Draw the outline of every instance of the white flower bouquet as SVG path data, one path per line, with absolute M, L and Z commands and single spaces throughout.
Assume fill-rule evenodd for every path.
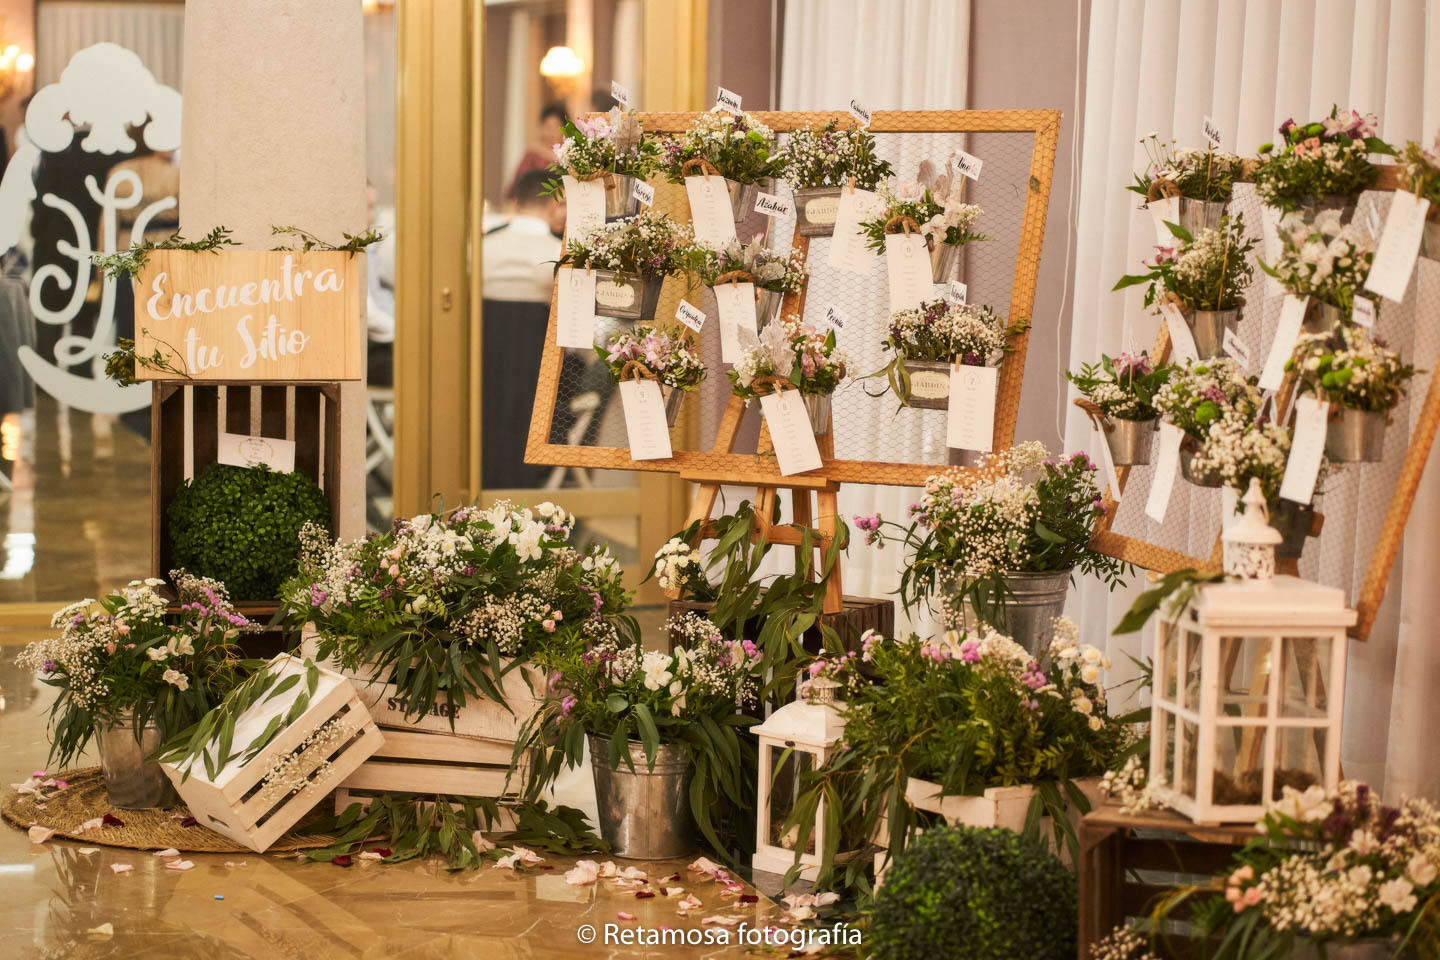
M 1353 225 L 1342 225 L 1339 211 L 1322 211 L 1311 224 L 1297 213 L 1289 213 L 1280 220 L 1278 227 L 1282 253 L 1273 266 L 1260 261 L 1261 269 L 1278 280 L 1288 292 L 1302 299 L 1309 297 L 1339 309 L 1341 321 L 1350 321 L 1355 294 L 1361 291 L 1373 263 L 1373 252 L 1367 232 Z
M 809 275 L 809 268 L 804 258 L 766 247 L 759 236 L 750 243 L 733 242 L 719 249 L 713 249 L 698 242 L 694 247 L 694 260 L 691 269 L 708 286 L 714 286 L 717 280 L 737 271 L 747 274 L 758 289 L 782 293 L 798 291 L 804 287 Z
M 964 202 L 958 185 L 940 195 L 942 199 L 937 199 L 929 186 L 907 179 L 880 190 L 882 203 L 877 216 L 860 222 L 860 230 L 867 237 L 867 246 L 877 251 L 884 251 L 886 233 L 893 232 L 893 223 L 914 224 L 932 250 L 941 245 L 958 246 L 991 238 L 975 232 L 973 228 L 983 214 L 983 209 L 977 205 Z
M 1207 201 L 1225 201 L 1230 199 L 1234 182 L 1243 175 L 1243 161 L 1236 155 L 1214 149 L 1176 148 L 1174 139 L 1162 142 L 1153 131 L 1139 141 L 1147 153 L 1148 162 L 1144 170 L 1134 175 L 1134 183 L 1126 188 L 1149 199 L 1154 185 L 1158 180 L 1172 184 L 1183 198 Z
M 660 162 L 660 148 L 653 139 L 646 139 L 637 117 L 633 112 L 623 112 L 617 107 L 605 114 L 599 114 L 575 120 L 567 119 L 562 127 L 563 137 L 553 148 L 556 159 L 550 169 L 554 177 L 545 184 L 545 193 L 563 197 L 563 185 L 560 178 L 564 173 L 585 181 L 604 174 L 615 174 L 645 179 L 655 172 Z
M 847 357 L 836 345 L 834 329 L 821 333 L 814 325 L 802 322 L 797 315 L 791 314 L 765 327 L 755 344 L 748 349 L 728 372 L 734 394 L 747 401 L 782 387 L 776 381 L 782 381 L 799 390 L 802 395 L 830 396 L 845 378 Z
M 1145 306 L 1150 306 L 1165 292 L 1174 293 L 1186 310 L 1221 311 L 1231 310 L 1243 305 L 1243 295 L 1254 273 L 1248 255 L 1254 245 L 1254 240 L 1246 236 L 1243 217 L 1223 217 L 1217 227 L 1204 229 L 1194 236 L 1178 226 L 1169 225 L 1174 237 L 1155 246 L 1155 255 L 1143 264 L 1149 269 L 1144 274 L 1124 275 L 1112 289 L 1119 290 L 1143 283 L 1149 283 L 1145 298 Z
M 1260 147 L 1260 162 L 1254 173 L 1257 194 L 1264 203 L 1284 211 L 1294 211 L 1302 207 L 1334 201 L 1352 201 L 1376 182 L 1379 173 L 1368 160 L 1371 153 L 1394 155 L 1395 150 L 1378 137 L 1379 119 L 1373 114 L 1361 114 L 1353 109 L 1342 112 L 1336 105 L 1328 117 L 1301 126 L 1290 118 L 1278 128 L 1284 144 L 1279 149 L 1268 143 Z
M 1363 329 L 1341 327 L 1329 333 L 1301 335 L 1286 369 L 1297 373 L 1299 392 L 1314 394 L 1334 405 L 1371 412 L 1385 412 L 1394 408 L 1404 396 L 1407 381 L 1417 372 L 1412 365 L 1405 363 L 1398 352 L 1388 349 L 1382 339 L 1368 336 Z
M 661 278 L 686 271 L 692 255 L 693 234 L 690 227 L 659 213 L 647 211 L 633 217 L 616 220 L 594 230 L 585 236 L 568 240 L 558 266 L 611 271 L 618 279 L 637 278 L 646 279 Z

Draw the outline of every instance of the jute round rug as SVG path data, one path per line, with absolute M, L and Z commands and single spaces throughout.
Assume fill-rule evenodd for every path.
M 247 848 L 189 819 L 189 811 L 183 804 L 165 809 L 120 810 L 111 806 L 100 768 L 93 767 L 57 774 L 54 778 L 68 782 L 69 786 L 57 792 L 41 805 L 32 794 L 22 795 L 13 788 L 7 792 L 0 816 L 22 829 L 37 825 L 54 830 L 56 836 L 91 844 L 138 849 L 175 849 L 185 852 L 210 853 L 254 853 Z M 330 846 L 335 838 L 324 834 L 297 834 L 293 828 L 267 849 L 266 853 L 285 852 Z M 80 825 L 110 813 L 123 821 L 123 825 L 109 825 L 82 831 Z M 316 814 L 302 820 L 300 826 L 322 814 Z

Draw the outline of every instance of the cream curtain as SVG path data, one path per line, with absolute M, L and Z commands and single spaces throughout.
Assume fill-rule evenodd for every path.
M 1380 114 L 1383 136 L 1393 143 L 1433 137 L 1440 122 L 1440 2 L 1433 0 L 1095 0 L 1091 10 L 1070 365 L 1152 340 L 1156 325 L 1135 299 L 1108 292 L 1114 281 L 1144 255 L 1153 240 L 1153 227 L 1122 187 L 1144 163 L 1138 139 L 1152 130 L 1194 146 L 1208 114 L 1225 132 L 1227 148 L 1252 155 L 1287 116 L 1302 120 L 1322 116 L 1334 103 Z M 1434 635 L 1440 604 L 1429 576 L 1440 562 L 1440 470 L 1432 458 L 1411 516 L 1405 546 L 1371 639 L 1351 648 L 1343 753 L 1345 775 L 1368 780 L 1388 794 L 1440 794 L 1440 747 L 1421 733 L 1440 722 L 1440 700 L 1430 695 L 1440 677 L 1440 646 Z M 1139 639 L 1108 636 L 1138 588 L 1110 595 L 1093 582 L 1076 590 L 1071 606 L 1089 642 L 1109 644 L 1116 661 L 1143 653 Z M 1332 522 L 1354 525 L 1367 506 L 1389 500 L 1388 487 L 1377 479 L 1337 493 L 1338 514 L 1327 507 L 1326 539 L 1333 542 L 1358 533 L 1332 530 Z M 1322 579 L 1349 587 L 1353 574 L 1338 557 L 1310 557 L 1306 560 Z M 1416 298 L 1433 303 L 1435 273 L 1423 274 L 1404 307 L 1391 312 L 1392 323 L 1413 314 Z M 1091 448 L 1095 435 L 1073 408 L 1067 423 L 1067 448 Z M 1415 340 L 1417 366 L 1433 368 L 1438 360 Z M 1414 322 L 1433 325 L 1434 317 L 1416 316 Z
M 113 42 L 136 53 L 159 82 L 181 90 L 184 3 L 124 2 L 89 0 L 39 0 L 36 18 L 36 90 L 56 81 L 74 53 L 99 42 Z

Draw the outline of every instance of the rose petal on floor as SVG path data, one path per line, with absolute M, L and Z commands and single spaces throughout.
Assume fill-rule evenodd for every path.
M 168 848 L 157 851 L 152 854 L 157 857 L 170 857 L 179 856 L 180 852 L 177 848 Z
M 116 874 L 132 872 L 134 868 L 131 864 L 113 863 L 110 866 L 111 870 Z
M 29 841 L 33 844 L 42 844 L 48 841 L 55 833 L 54 829 L 35 825 L 28 828 L 28 835 Z
M 194 867 L 194 863 L 189 860 L 170 860 L 165 865 L 167 869 L 182 871 L 190 870 Z
M 108 922 L 95 927 L 91 928 L 86 931 L 88 936 L 97 938 L 106 939 L 113 937 L 114 933 L 114 929 L 113 924 Z

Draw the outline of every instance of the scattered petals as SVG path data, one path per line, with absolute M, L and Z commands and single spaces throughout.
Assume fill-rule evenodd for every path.
M 107 939 L 113 937 L 114 933 L 114 929 L 113 924 L 108 922 L 95 927 L 91 928 L 86 931 L 88 936 Z
M 564 874 L 566 882 L 573 885 L 586 885 L 596 882 L 599 876 L 599 864 L 591 860 L 579 860 L 575 867 Z
M 702 919 L 702 925 L 709 925 L 713 924 L 728 927 L 735 926 L 742 922 L 742 918 L 733 916 L 712 915 Z
M 545 864 L 536 864 L 536 869 L 547 871 L 555 869 L 553 865 Z
M 33 771 L 31 777 L 35 779 L 43 779 L 47 776 L 47 772 L 42 769 L 40 770 Z
M 709 859 L 702 856 L 690 864 L 687 869 L 694 872 L 705 874 L 713 878 L 719 873 L 724 872 L 722 867 Z
M 679 872 L 677 872 L 663 879 L 667 882 L 677 882 L 681 880 L 681 876 Z
M 64 789 L 68 788 L 69 784 L 66 780 L 55 780 L 52 785 L 58 789 Z
M 186 816 L 181 818 L 180 823 L 181 827 L 192 827 L 198 825 L 198 821 L 192 816 Z
M 673 886 L 660 886 L 659 891 L 664 897 L 671 898 L 682 895 L 685 891 L 683 887 Z
M 76 830 L 83 832 L 99 829 L 103 826 L 103 818 L 94 818 L 81 823 Z
M 626 921 L 635 921 L 636 916 L 627 912 L 619 911 L 616 915 L 619 920 Z
M 238 862 L 230 861 L 225 861 L 224 866 L 232 868 L 247 866 L 248 861 L 242 861 Z
M 179 860 L 173 860 L 169 861 L 165 864 L 166 868 L 179 871 L 186 871 L 192 869 L 195 865 L 192 861 L 183 859 Z
M 607 860 L 599 866 L 599 878 L 612 878 L 617 875 L 618 869 L 615 863 Z
M 787 912 L 790 919 L 798 922 L 813 919 L 817 914 L 813 907 L 807 906 L 791 907 Z
M 519 866 L 537 864 L 543 862 L 543 858 L 533 851 L 520 846 L 511 847 L 510 853 L 498 859 L 494 865 L 497 868 L 504 868 L 513 869 Z
M 111 813 L 105 813 L 101 819 L 104 827 L 125 827 L 125 821 L 119 817 Z
M 131 864 L 117 863 L 110 864 L 111 870 L 116 874 L 120 874 L 132 872 L 134 868 Z
M 373 851 L 362 851 L 359 855 L 359 860 L 365 860 L 378 861 L 384 859 L 380 853 Z
M 619 871 L 618 877 L 629 880 L 645 880 L 649 876 L 646 872 L 632 866 L 627 866 Z
M 99 847 L 82 847 L 77 850 L 79 854 L 88 856 L 99 852 Z
M 677 906 L 677 911 L 682 915 L 699 908 L 703 906 L 702 902 L 699 898 L 692 894 L 687 894 L 680 902 Z
M 648 899 L 653 898 L 657 895 L 653 890 L 647 889 L 635 891 L 635 899 Z
M 342 867 L 350 867 L 353 861 L 351 855 L 339 855 L 332 858 L 332 864 Z
M 482 854 L 495 849 L 496 845 L 485 837 L 482 831 L 477 830 L 472 833 L 472 841 L 478 852 Z
M 172 857 L 179 856 L 180 852 L 177 848 L 168 848 L 167 849 L 156 851 L 153 855 L 157 857 Z
M 29 839 L 32 844 L 41 844 L 46 842 L 54 835 L 55 831 L 50 828 L 35 825 L 28 828 L 28 835 Z
M 739 896 L 738 901 L 743 904 L 750 904 L 757 903 L 759 899 L 757 895 L 753 894 L 743 894 Z
M 393 853 L 393 849 L 386 847 L 375 847 L 372 852 L 379 854 L 381 858 L 389 858 Z

